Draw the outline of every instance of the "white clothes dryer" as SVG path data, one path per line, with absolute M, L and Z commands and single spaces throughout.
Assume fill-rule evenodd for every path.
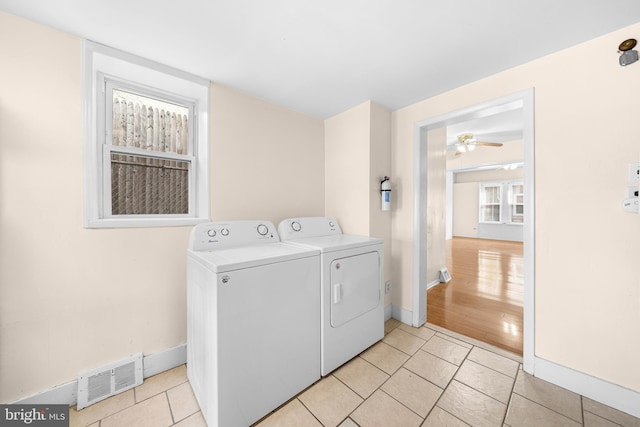
M 320 250 L 321 268 L 321 374 L 325 376 L 384 337 L 383 243 L 381 239 L 363 236 L 344 234 L 335 218 L 316 217 L 288 218 L 279 223 L 278 231 L 283 242 Z
M 187 374 L 207 424 L 211 427 L 247 427 L 263 417 L 320 378 L 320 292 L 318 284 L 320 273 L 319 250 L 294 246 L 281 242 L 273 224 L 267 221 L 235 221 L 235 222 L 199 224 L 192 229 L 187 256 Z

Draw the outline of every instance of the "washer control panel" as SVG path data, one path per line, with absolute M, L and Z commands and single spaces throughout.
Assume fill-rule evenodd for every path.
M 336 219 L 332 217 L 302 217 L 298 218 L 291 218 L 283 220 L 278 227 L 278 233 L 283 241 L 291 239 L 310 237 L 326 236 L 338 234 L 342 234 L 342 231 Z
M 275 226 L 269 221 L 231 221 L 229 222 L 215 222 L 198 224 L 192 229 L 189 242 L 189 249 L 196 251 L 203 251 L 266 243 L 280 242 Z

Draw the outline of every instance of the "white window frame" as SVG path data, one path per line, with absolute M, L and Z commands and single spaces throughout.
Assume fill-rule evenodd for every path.
M 503 190 L 502 183 L 498 182 L 481 182 L 479 186 L 478 213 L 478 219 L 479 223 L 488 224 L 501 224 L 503 217 L 503 209 L 502 205 L 503 201 Z M 499 208 L 499 221 L 488 221 L 484 220 L 483 207 L 490 205 L 497 205 L 494 203 L 488 204 L 484 203 L 485 187 L 498 187 L 499 189 L 500 200 L 497 204 Z
M 513 198 L 512 187 L 515 185 L 524 185 L 523 180 L 512 180 L 514 181 L 498 182 L 479 182 L 478 201 L 478 222 L 482 224 L 503 224 L 523 226 L 524 222 L 524 217 L 522 222 L 512 222 L 512 212 L 511 207 L 516 204 L 522 205 L 524 210 L 524 193 L 522 193 L 523 203 L 513 203 Z M 483 207 L 489 205 L 483 202 L 484 190 L 487 187 L 498 187 L 500 196 L 499 210 L 500 214 L 500 221 L 487 221 L 483 220 Z
M 119 227 L 153 227 L 193 225 L 200 222 L 208 221 L 210 217 L 209 182 L 209 81 L 90 41 L 83 41 L 83 113 L 84 135 L 84 225 L 88 228 Z M 114 82 L 118 88 L 129 88 L 148 96 L 158 92 L 164 99 L 173 100 L 181 104 L 190 106 L 189 132 L 192 145 L 188 155 L 152 152 L 153 157 L 165 157 L 191 162 L 189 182 L 189 213 L 166 215 L 111 215 L 110 172 L 110 153 L 114 151 L 149 156 L 150 152 L 130 147 L 114 147 L 106 143 L 110 126 L 105 126 L 106 118 L 110 110 L 111 99 L 106 99 L 106 82 Z
M 509 208 L 508 223 L 514 225 L 523 225 L 524 223 L 524 181 L 510 181 L 507 183 L 508 193 L 508 204 Z M 523 208 L 523 212 L 521 215 L 523 218 L 522 222 L 513 222 L 513 206 L 516 206 L 520 204 Z M 513 186 L 523 186 L 523 193 L 513 193 Z M 521 201 L 517 203 L 516 199 L 517 195 L 521 197 Z

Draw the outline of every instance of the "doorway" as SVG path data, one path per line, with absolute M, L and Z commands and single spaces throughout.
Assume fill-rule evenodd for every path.
M 523 250 L 524 288 L 523 307 L 523 368 L 528 372 L 533 371 L 534 349 L 534 287 L 535 283 L 534 272 L 534 176 L 533 89 L 524 91 L 422 121 L 415 124 L 414 141 L 414 212 L 413 289 L 413 325 L 418 326 L 424 324 L 427 318 L 427 287 L 429 280 L 426 269 L 437 267 L 429 264 L 428 245 L 434 243 L 429 240 L 433 234 L 427 228 L 427 195 L 435 188 L 430 188 L 427 180 L 428 160 L 429 132 L 434 130 L 470 120 L 486 117 L 510 110 L 521 109 L 523 121 L 522 137 L 524 153 L 524 202 L 528 215 L 524 217 L 523 232 L 524 239 Z M 441 193 L 443 189 L 435 189 Z
M 429 288 L 427 294 L 427 323 L 439 326 L 516 354 L 522 355 L 523 295 L 523 243 L 515 241 L 495 240 L 454 236 L 446 241 L 447 255 L 447 267 L 451 277 L 451 281 Z

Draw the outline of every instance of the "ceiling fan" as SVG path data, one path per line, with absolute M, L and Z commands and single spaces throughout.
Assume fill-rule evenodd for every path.
M 458 142 L 447 147 L 450 150 L 454 150 L 456 151 L 455 155 L 459 155 L 465 152 L 472 151 L 478 146 L 483 146 L 500 147 L 504 145 L 502 143 L 492 142 L 477 141 L 472 133 L 464 133 L 457 136 Z

